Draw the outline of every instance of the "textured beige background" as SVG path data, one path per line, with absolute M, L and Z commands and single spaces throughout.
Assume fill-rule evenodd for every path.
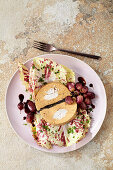
M 60 170 L 58 169 L 67 170 L 109 170 L 113 169 L 113 95 L 113 42 L 113 0 L 38 0 L 0 0 L 0 170 Z M 102 61 L 98 61 L 81 57 L 77 57 L 90 65 L 98 74 L 101 78 L 105 86 L 108 99 L 108 105 L 106 117 L 100 130 L 94 139 L 89 143 L 87 145 L 76 151 L 64 154 L 50 154 L 41 152 L 29 146 L 25 143 L 17 136 L 7 120 L 5 106 L 5 94 L 10 79 L 17 68 L 18 61 L 24 62 L 32 57 L 39 55 L 44 53 L 30 47 L 34 39 L 51 43 L 54 43 L 56 46 L 78 51 L 101 55 L 102 57 Z

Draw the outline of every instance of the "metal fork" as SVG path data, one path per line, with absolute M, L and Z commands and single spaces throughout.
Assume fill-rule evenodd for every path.
M 97 60 L 102 58 L 100 56 L 88 54 L 79 52 L 72 51 L 63 49 L 56 48 L 56 47 L 50 44 L 45 43 L 36 41 L 34 41 L 33 46 L 33 47 L 45 52 L 59 51 L 68 52 L 69 53 L 78 55 L 90 58 L 96 59 L 97 59 Z

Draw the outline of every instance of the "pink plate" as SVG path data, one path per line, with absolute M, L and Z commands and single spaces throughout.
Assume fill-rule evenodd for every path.
M 99 130 L 102 124 L 105 117 L 106 111 L 106 104 L 107 106 L 106 95 L 105 90 L 102 82 L 99 77 L 93 69 L 81 60 L 74 58 L 70 56 L 57 54 L 48 54 L 39 56 L 38 57 L 48 58 L 53 60 L 60 64 L 62 64 L 68 67 L 73 70 L 76 74 L 76 80 L 78 76 L 80 76 L 84 77 L 87 83 L 87 87 L 91 83 L 93 84 L 93 88 L 90 88 L 90 91 L 94 91 L 96 95 L 96 97 L 93 101 L 93 102 L 96 107 L 92 113 L 92 119 L 91 126 L 88 133 L 87 133 L 86 137 L 76 144 L 71 145 L 73 146 L 67 147 L 61 147 L 53 146 L 53 148 L 49 150 L 48 150 L 37 145 L 37 144 L 34 139 L 33 139 L 31 130 L 29 126 L 25 126 L 26 121 L 24 119 L 23 121 L 23 116 L 26 114 L 22 112 L 20 115 L 17 105 L 19 101 L 18 96 L 21 93 L 25 95 L 25 100 L 29 99 L 29 95 L 26 91 L 25 93 L 25 88 L 20 80 L 19 76 L 19 72 L 17 70 L 16 72 L 12 78 L 9 84 L 6 95 L 6 104 L 7 114 L 10 122 L 16 133 L 26 142 L 31 146 L 39 150 L 47 152 L 56 153 L 63 153 L 75 150 L 83 146 L 93 139 Z M 32 59 L 28 61 L 25 64 L 29 69 L 31 64 Z

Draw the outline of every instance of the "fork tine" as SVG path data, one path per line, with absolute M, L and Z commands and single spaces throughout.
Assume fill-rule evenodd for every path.
M 35 44 L 38 44 L 47 46 L 47 44 L 42 42 L 34 41 Z
M 40 45 L 34 44 L 32 45 L 36 48 L 43 49 L 47 49 L 47 47 L 43 45 Z
M 33 45 L 34 48 L 44 51 L 47 51 L 47 49 L 43 47 L 37 46 L 35 46 Z
M 45 46 L 44 45 L 36 44 L 32 44 L 36 47 L 38 47 L 41 48 L 39 47 L 45 48 Z

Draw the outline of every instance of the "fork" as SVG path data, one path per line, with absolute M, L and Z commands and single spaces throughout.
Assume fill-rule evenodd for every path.
M 56 48 L 56 47 L 50 44 L 45 43 L 36 41 L 34 41 L 33 46 L 35 48 L 45 52 L 59 51 L 68 52 L 69 53 L 78 55 L 90 58 L 96 59 L 97 59 L 97 60 L 102 58 L 100 56 L 88 54 L 79 52 L 72 51 L 63 49 Z

